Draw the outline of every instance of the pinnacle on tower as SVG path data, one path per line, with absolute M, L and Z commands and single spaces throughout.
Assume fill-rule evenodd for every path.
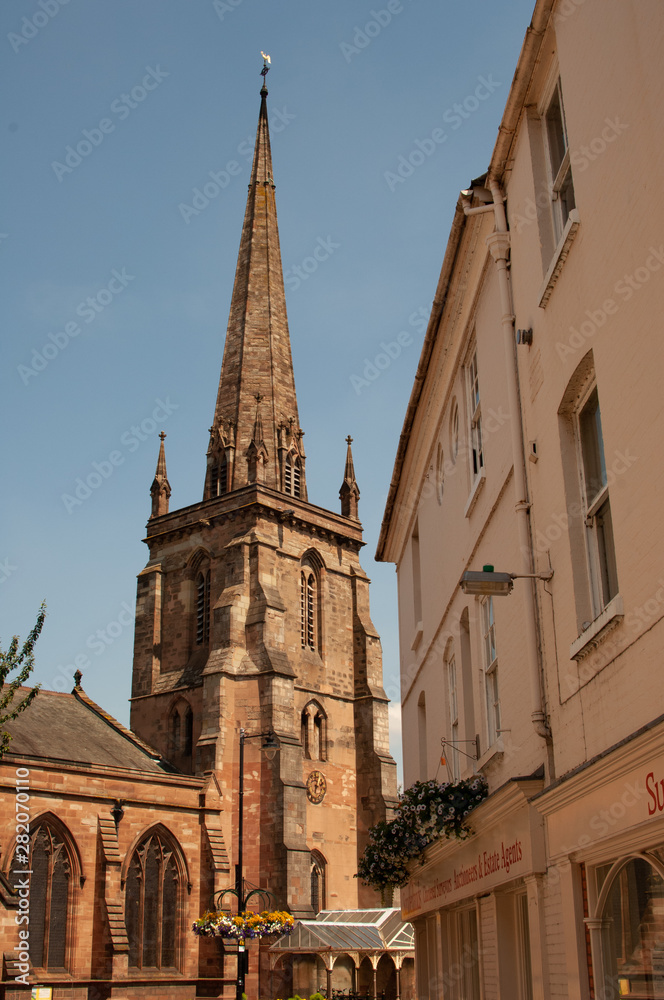
M 166 435 L 163 431 L 159 435 L 161 440 L 155 477 L 152 484 L 150 491 L 152 499 L 152 509 L 151 518 L 157 517 L 169 513 L 169 499 L 171 495 L 171 488 L 167 477 L 164 442 Z
M 204 499 L 209 499 L 259 481 L 268 487 L 306 500 L 302 436 L 299 421 L 291 352 L 278 230 L 267 108 L 267 90 L 264 74 L 254 155 L 227 330 L 217 399 L 208 452 Z M 261 396 L 260 415 L 256 415 L 256 397 Z M 256 426 L 260 419 L 261 441 L 256 440 Z
M 351 445 L 353 440 L 350 435 L 346 438 L 347 444 L 347 451 L 344 475 L 344 479 L 339 492 L 341 503 L 341 512 L 343 516 L 359 520 L 358 513 L 358 508 L 360 492 L 355 476 Z

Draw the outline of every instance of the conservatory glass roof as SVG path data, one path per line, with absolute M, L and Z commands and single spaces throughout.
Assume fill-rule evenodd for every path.
M 414 933 L 412 925 L 402 920 L 400 908 L 330 911 L 321 911 L 315 920 L 301 920 L 296 923 L 290 935 L 284 935 L 269 949 L 274 952 L 313 952 L 328 951 L 337 952 L 360 951 L 412 951 L 414 947 Z

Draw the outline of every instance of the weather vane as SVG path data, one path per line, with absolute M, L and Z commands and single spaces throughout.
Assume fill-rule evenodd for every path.
M 265 78 L 270 69 L 271 59 L 269 55 L 265 53 L 261 49 L 261 54 L 264 60 L 263 69 L 261 70 L 261 74 L 263 77 L 265 83 Z

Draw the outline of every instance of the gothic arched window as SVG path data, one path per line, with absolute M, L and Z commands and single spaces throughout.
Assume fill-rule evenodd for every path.
M 295 497 L 301 497 L 301 461 L 298 457 L 288 454 L 286 458 L 284 470 L 284 489 L 286 493 Z
M 307 648 L 316 651 L 318 642 L 317 630 L 317 603 L 317 582 L 316 577 L 311 567 L 304 566 L 301 573 L 301 642 L 302 648 Z
M 226 493 L 228 490 L 228 466 L 225 451 L 220 459 L 218 469 L 218 484 L 217 491 L 219 495 Z
M 210 609 L 210 570 L 206 572 L 201 572 L 197 575 L 196 582 L 196 645 L 207 645 L 209 641 Z
M 316 850 L 311 851 L 311 905 L 315 915 L 325 908 L 326 898 L 326 861 L 322 854 Z
M 305 757 L 312 760 L 327 761 L 327 718 L 323 710 L 318 703 L 312 701 L 304 709 L 301 716 L 301 740 Z
M 184 729 L 182 749 L 182 753 L 186 756 L 192 756 L 193 740 L 193 713 L 191 707 L 187 704 L 184 715 Z
M 17 844 L 9 879 L 11 884 L 16 887 L 24 872 L 29 872 L 30 959 L 34 967 L 57 970 L 67 970 L 67 936 L 69 928 L 72 866 L 70 854 L 64 841 L 55 828 L 45 820 L 39 824 L 30 837 L 29 845 Z
M 179 963 L 178 958 L 181 940 L 179 911 L 182 903 L 181 876 L 175 859 L 173 847 L 161 833 L 152 832 L 138 845 L 131 858 L 126 877 L 125 921 L 129 945 L 129 967 L 137 969 L 154 969 L 177 968 Z
M 180 752 L 181 729 L 181 721 L 179 712 L 176 707 L 172 712 L 170 719 L 169 733 L 170 747 L 170 751 L 172 754 L 176 754 Z
M 173 756 L 178 755 L 191 756 L 193 743 L 193 713 L 191 707 L 185 699 L 179 699 L 172 709 L 169 718 L 168 732 L 169 736 L 169 753 Z
M 210 493 L 212 497 L 224 494 L 228 491 L 228 464 L 226 454 L 224 451 L 218 459 L 214 459 L 210 469 Z

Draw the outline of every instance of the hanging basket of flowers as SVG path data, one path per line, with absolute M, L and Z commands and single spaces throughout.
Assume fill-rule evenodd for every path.
M 472 832 L 465 821 L 468 814 L 488 795 L 488 786 L 483 776 L 477 775 L 472 778 L 450 783 L 439 783 L 434 780 L 416 782 L 402 794 L 394 819 L 376 824 L 369 832 L 369 842 L 359 863 L 357 877 L 364 883 L 383 893 L 387 889 L 405 885 L 411 876 L 409 865 L 415 859 L 422 859 L 426 847 L 441 836 L 462 840 L 470 836 Z
M 208 911 L 202 917 L 195 921 L 192 928 L 194 933 L 200 936 L 219 937 L 232 939 L 259 938 L 277 934 L 289 934 L 294 926 L 295 921 L 292 915 L 284 911 L 265 911 L 259 913 L 245 912 L 234 916 L 221 912 Z

